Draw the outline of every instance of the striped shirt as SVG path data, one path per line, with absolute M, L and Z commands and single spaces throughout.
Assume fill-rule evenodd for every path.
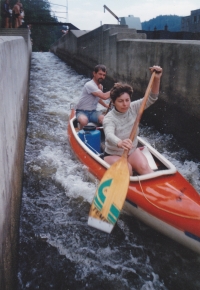
M 80 100 L 79 101 L 76 106 L 76 109 L 79 110 L 87 110 L 89 111 L 96 110 L 97 106 L 98 103 L 100 98 L 96 96 L 95 97 L 92 93 L 96 92 L 101 91 L 98 87 L 96 83 L 95 83 L 93 79 L 90 81 L 89 81 L 84 85 Z
M 115 108 L 112 110 L 104 117 L 103 124 L 105 135 L 106 140 L 105 141 L 105 152 L 112 155 L 117 155 L 121 156 L 124 150 L 125 149 L 119 148 L 118 149 L 117 145 L 120 140 L 129 139 L 130 135 L 133 125 L 135 121 L 143 99 L 141 99 L 131 102 L 130 107 L 127 112 L 123 113 L 118 112 Z M 149 107 L 151 105 L 158 99 L 158 94 L 153 94 L 151 93 L 147 101 L 145 109 Z M 133 141 L 133 148 L 129 151 L 129 155 L 136 149 L 138 141 L 136 137 Z M 139 133 L 139 128 L 137 131 L 137 136 Z

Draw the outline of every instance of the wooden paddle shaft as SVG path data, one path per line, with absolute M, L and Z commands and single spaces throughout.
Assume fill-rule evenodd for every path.
M 112 101 L 112 100 L 109 102 L 109 107 L 107 109 L 105 113 L 105 116 L 109 111 L 111 107 Z
M 141 105 L 135 121 L 130 135 L 129 139 L 133 141 L 136 135 L 139 124 L 144 110 L 151 90 L 155 75 L 156 72 L 154 71 L 152 74 L 147 88 Z M 129 150 L 125 150 L 123 154 L 125 156 L 127 156 Z
M 122 156 L 114 163 L 107 169 L 97 189 L 89 214 L 88 224 L 96 228 L 104 231 L 110 233 L 115 224 L 116 223 L 124 203 L 128 189 L 130 180 L 129 176 L 129 171 L 127 159 L 128 150 L 125 150 Z M 153 73 L 150 80 L 143 100 L 141 105 L 135 123 L 134 121 L 133 129 L 131 133 L 130 139 L 134 140 L 133 139 L 137 131 L 137 128 L 144 109 L 146 104 L 147 99 L 150 92 L 154 78 L 155 73 Z

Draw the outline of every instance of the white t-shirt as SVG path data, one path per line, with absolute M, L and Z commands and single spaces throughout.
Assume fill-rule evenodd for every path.
M 101 91 L 98 87 L 96 83 L 95 83 L 93 79 L 90 81 L 89 81 L 84 85 L 80 100 L 79 101 L 76 106 L 76 109 L 83 110 L 87 110 L 91 111 L 92 110 L 96 110 L 97 105 L 99 101 L 99 97 L 94 96 L 92 93 L 96 92 Z

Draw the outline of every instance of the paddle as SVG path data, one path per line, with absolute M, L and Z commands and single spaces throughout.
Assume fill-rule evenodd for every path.
M 105 113 L 105 115 L 108 113 L 111 108 L 112 100 L 109 102 L 109 105 Z
M 110 233 L 112 230 L 118 218 L 124 203 L 128 189 L 130 176 L 128 166 L 127 155 L 128 157 L 128 150 L 124 150 L 123 154 L 118 161 L 111 165 L 109 169 L 105 173 L 101 180 L 96 192 L 93 202 L 90 209 L 88 221 L 88 225 L 89 225 L 105 232 Z M 135 121 L 129 138 L 133 141 L 136 135 L 137 130 L 143 112 L 154 80 L 155 72 L 152 73 L 152 74 L 141 105 Z

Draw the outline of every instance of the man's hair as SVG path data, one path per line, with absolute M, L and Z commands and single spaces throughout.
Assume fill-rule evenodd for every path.
M 99 64 L 95 66 L 94 69 L 95 74 L 96 73 L 100 70 L 103 70 L 101 71 L 106 72 L 106 66 L 102 64 Z
M 133 90 L 131 86 L 127 84 L 119 83 L 115 83 L 111 90 L 110 91 L 110 98 L 111 98 L 113 103 L 115 102 L 117 98 L 121 96 L 122 94 L 127 93 L 130 97 L 130 99 L 133 92 Z

